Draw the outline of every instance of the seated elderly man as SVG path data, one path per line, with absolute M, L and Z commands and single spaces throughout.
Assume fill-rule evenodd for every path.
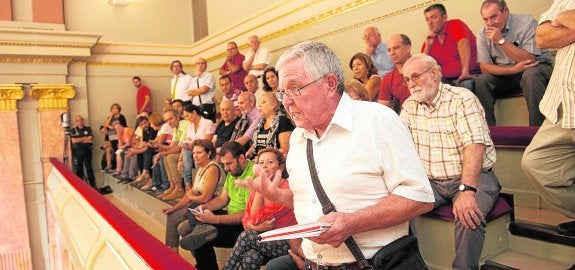
M 400 116 L 410 130 L 420 157 L 424 165 L 434 193 L 436 207 L 452 202 L 455 216 L 455 256 L 452 269 L 477 269 L 485 237 L 485 217 L 498 197 L 501 186 L 492 169 L 496 156 L 494 147 L 490 137 L 482 106 L 474 94 L 466 88 L 456 87 L 441 83 L 441 69 L 435 59 L 425 54 L 417 54 L 408 60 L 403 66 L 404 80 L 412 95 L 404 103 Z

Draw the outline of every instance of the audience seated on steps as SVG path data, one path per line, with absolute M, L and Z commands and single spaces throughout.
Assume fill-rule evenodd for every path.
M 230 256 L 227 260 L 222 269 L 227 270 L 243 269 L 244 270 L 254 270 L 259 269 L 262 264 L 274 258 L 288 254 L 289 245 L 288 240 L 283 240 L 264 242 L 258 241 L 258 234 L 262 232 L 297 224 L 294 214 L 292 209 L 264 198 L 262 194 L 256 191 L 252 191 L 243 216 L 242 222 L 245 230 L 239 236 Z M 278 188 L 289 189 L 288 181 L 284 178 L 286 175 L 283 153 L 275 148 L 268 147 L 259 151 L 257 159 L 258 163 L 255 165 L 254 170 L 257 177 L 262 177 L 261 171 L 263 171 L 268 175 L 274 176 L 277 174 L 282 174 L 282 179 Z M 267 179 L 263 181 L 272 181 L 272 179 Z
M 411 41 L 407 35 L 400 34 L 390 36 L 388 43 L 388 50 L 391 59 L 395 65 L 392 71 L 383 78 L 380 87 L 378 102 L 391 108 L 399 114 L 401 107 L 405 101 L 411 94 L 404 82 L 403 69 L 404 64 L 411 56 Z
M 288 117 L 281 112 L 280 107 L 280 103 L 277 99 L 275 94 L 266 92 L 261 97 L 259 105 L 261 115 L 253 134 L 251 146 L 247 153 L 248 158 L 256 160 L 255 158 L 260 150 L 268 147 L 272 147 L 277 149 L 285 155 L 288 153 L 290 136 L 294 127 L 292 123 Z
M 116 168 L 112 175 L 115 176 L 120 176 L 123 168 L 123 160 L 125 155 L 132 145 L 134 137 L 134 128 L 125 127 L 118 121 L 114 121 L 113 124 L 116 133 L 118 137 L 118 144 L 117 149 L 115 153 L 116 161 Z
M 475 92 L 484 108 L 488 126 L 496 125 L 496 120 L 494 114 L 494 105 L 498 97 L 508 95 L 515 89 L 521 89 L 526 100 L 529 113 L 529 126 L 540 126 L 545 118 L 539 110 L 539 105 L 544 93 L 552 71 L 552 61 L 550 53 L 544 49 L 540 49 L 535 46 L 535 30 L 538 22 L 529 15 L 511 14 L 504 0 L 486 0 L 481 7 L 481 13 L 485 26 L 479 33 L 477 39 L 478 60 L 482 74 L 475 78 Z
M 171 127 L 169 123 L 165 122 L 163 114 L 153 113 L 151 118 L 160 117 L 162 123 L 155 140 L 151 141 L 150 144 L 154 151 L 153 155 L 151 171 L 151 180 L 153 187 L 150 187 L 150 189 L 155 195 L 159 195 L 169 188 L 169 182 L 165 168 L 163 164 L 162 158 L 157 158 L 157 154 L 160 150 L 160 145 L 169 146 L 172 141 L 173 128 Z M 174 110 L 169 108 L 164 111 Z
M 215 135 L 212 140 L 219 154 L 219 148 L 226 142 L 230 140 L 235 126 L 240 119 L 236 113 L 236 109 L 234 108 L 234 104 L 232 100 L 228 100 L 224 99 L 220 103 L 221 121 L 217 125 L 215 131 Z
M 393 62 L 391 61 L 387 52 L 388 50 L 386 44 L 382 42 L 382 39 L 380 31 L 377 27 L 373 26 L 369 26 L 364 29 L 363 34 L 363 39 L 365 46 L 365 54 L 371 57 L 373 65 L 377 71 L 378 75 L 382 78 L 392 70 L 394 66 Z
M 249 189 L 236 185 L 235 181 L 252 181 L 248 179 L 254 178 L 253 167 L 253 162 L 246 158 L 244 149 L 241 144 L 231 141 L 224 144 L 220 150 L 220 157 L 227 174 L 223 189 L 221 193 L 207 202 L 196 207 L 192 213 L 197 221 L 202 223 L 195 225 L 190 234 L 184 235 L 180 242 L 182 248 L 192 251 L 197 263 L 196 267 L 200 269 L 218 269 L 214 247 L 233 247 L 237 238 L 243 230 L 242 220 L 250 193 Z M 226 210 L 220 210 L 224 208 L 225 206 Z
M 130 148 L 125 156 L 124 168 L 120 177 L 122 179 L 135 180 L 140 171 L 138 159 L 142 159 L 142 173 L 141 173 L 143 181 L 149 180 L 149 172 L 151 167 L 153 150 L 149 146 L 149 142 L 155 140 L 157 133 L 157 127 L 155 130 L 150 124 L 148 118 L 144 116 L 139 116 L 137 121 L 141 130 L 141 135 L 135 137 L 134 146 Z
M 575 219 L 575 82 L 575 19 L 575 1 L 555 0 L 549 10 L 542 14 L 537 29 L 537 46 L 543 48 L 560 48 L 557 52 L 556 63 L 551 79 L 539 107 L 545 118 L 543 124 L 524 153 L 521 165 L 527 177 L 534 185 L 540 195 L 555 208 L 569 218 Z M 559 224 L 557 232 L 564 235 L 575 237 L 575 221 Z
M 180 235 L 184 236 L 188 235 L 197 224 L 189 209 L 193 209 L 201 204 L 205 204 L 222 193 L 224 181 L 226 176 L 224 171 L 215 160 L 216 154 L 215 148 L 211 142 L 206 140 L 199 139 L 192 142 L 192 150 L 194 154 L 195 163 L 197 167 L 197 171 L 194 183 L 186 192 L 180 201 L 173 206 L 163 209 L 162 212 L 167 215 L 166 234 L 165 244 L 170 248 L 177 252 L 179 244 Z M 193 224 L 188 221 L 193 220 Z
M 238 106 L 240 110 L 241 114 L 241 118 L 235 126 L 231 136 L 230 140 L 240 143 L 246 150 L 250 148 L 253 135 L 258 123 L 261 116 L 260 112 L 256 107 L 256 99 L 253 93 L 249 91 L 244 91 L 239 95 L 238 100 Z
M 172 139 L 170 145 L 165 145 L 157 143 L 153 146 L 158 147 L 159 151 L 154 158 L 154 163 L 158 163 L 161 158 L 166 171 L 170 186 L 161 194 L 158 197 L 164 200 L 170 200 L 178 198 L 184 195 L 184 190 L 181 184 L 181 175 L 177 168 L 177 163 L 179 159 L 181 148 L 179 142 L 185 138 L 188 124 L 189 126 L 189 121 L 185 120 L 180 120 L 180 114 L 175 109 L 167 110 L 164 114 L 164 119 L 170 126 L 173 130 L 172 135 Z
M 368 92 L 368 101 L 377 101 L 379 92 L 379 87 L 381 83 L 381 77 L 378 75 L 377 70 L 373 64 L 370 57 L 364 53 L 359 52 L 353 55 L 349 63 L 349 67 L 353 73 L 353 78 L 364 84 Z
M 177 169 L 182 172 L 186 191 L 192 186 L 192 169 L 195 167 L 193 157 L 193 146 L 195 140 L 207 140 L 211 141 L 215 131 L 214 123 L 210 119 L 204 118 L 199 107 L 193 104 L 187 104 L 184 109 L 184 117 L 189 123 L 186 133 L 185 139 L 181 140 L 179 144 L 182 149 L 179 157 Z
M 142 164 L 141 173 L 139 177 L 133 183 L 140 188 L 145 191 L 150 190 L 153 186 L 152 176 L 153 156 L 157 153 L 156 148 L 152 147 L 153 142 L 157 140 L 160 132 L 160 130 L 164 123 L 162 114 L 156 113 L 152 113 L 149 118 L 149 127 L 148 132 L 144 132 L 142 138 L 142 144 L 145 145 L 145 149 L 142 153 L 138 154 L 140 160 L 141 156 Z
M 120 104 L 115 103 L 111 105 L 109 116 L 106 119 L 100 130 L 104 137 L 105 142 L 102 147 L 105 152 L 106 164 L 105 171 L 109 173 L 113 172 L 113 168 L 112 166 L 114 154 L 116 152 L 118 143 L 118 137 L 115 130 L 113 126 L 113 122 L 118 121 L 125 127 L 127 127 L 126 119 L 121 113 L 121 108 Z
M 462 21 L 458 19 L 454 19 L 448 20 L 447 12 L 443 4 L 434 4 L 424 9 L 424 14 L 429 30 L 422 47 L 421 52 L 425 53 L 433 57 L 438 63 L 442 70 L 442 82 L 457 86 L 464 87 L 474 92 L 474 75 L 480 74 L 480 69 L 477 60 L 477 50 L 476 37 L 466 24 Z
M 424 54 L 418 54 L 411 57 L 403 66 L 404 79 L 412 95 L 405 101 L 400 115 L 410 130 L 420 157 L 424 165 L 434 193 L 436 208 L 452 202 L 455 216 L 455 257 L 452 265 L 454 269 L 479 269 L 479 261 L 485 238 L 486 216 L 493 206 L 501 188 L 499 181 L 491 169 L 496 157 L 494 148 L 479 100 L 467 89 L 441 83 L 441 69 L 433 58 Z

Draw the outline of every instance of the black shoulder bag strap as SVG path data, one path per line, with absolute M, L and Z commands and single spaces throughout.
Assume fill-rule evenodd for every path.
M 198 94 L 200 105 L 201 107 L 203 104 L 201 98 L 201 93 L 199 96 Z M 199 89 L 199 81 L 200 77 L 198 75 L 198 78 L 196 82 L 197 82 L 197 89 Z
M 312 180 L 313 186 L 316 194 L 322 206 L 322 212 L 326 214 L 337 211 L 325 192 L 318 177 L 314 159 L 313 154 L 313 147 L 311 139 L 307 139 L 307 148 L 306 150 L 309 169 Z M 353 255 L 356 260 L 360 265 L 361 269 L 374 269 L 368 262 L 358 246 L 352 235 L 345 240 L 346 245 Z

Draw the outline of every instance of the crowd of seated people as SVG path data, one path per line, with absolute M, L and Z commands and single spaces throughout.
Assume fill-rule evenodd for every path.
M 137 118 L 139 133 L 127 127 L 119 104 L 114 104 L 102 130 L 106 137 L 106 170 L 128 182 L 134 179 L 137 186 L 165 201 L 175 200 L 176 204 L 163 210 L 168 217 L 166 232 L 166 245 L 175 250 L 180 246 L 194 254 L 200 269 L 214 269 L 215 257 L 213 246 L 234 248 L 223 269 L 256 269 L 268 260 L 288 254 L 289 243 L 285 241 L 264 244 L 257 241 L 257 233 L 295 223 L 292 211 L 280 226 L 276 226 L 280 219 L 268 211 L 262 215 L 262 209 L 286 210 L 286 206 L 269 199 L 256 190 L 251 191 L 244 186 L 236 186 L 236 182 L 256 178 L 254 170 L 266 170 L 269 176 L 274 171 L 284 171 L 284 160 L 290 150 L 290 138 L 297 123 L 283 106 L 286 98 L 293 102 L 306 92 L 306 88 L 323 82 L 325 76 L 285 89 L 293 81 L 282 81 L 286 75 L 270 65 L 269 49 L 261 48 L 258 36 L 250 36 L 250 50 L 245 57 L 239 51 L 236 42 L 228 42 L 226 62 L 220 67 L 218 84 L 223 97 L 219 105 L 219 119 L 212 118 L 211 110 L 215 111 L 215 81 L 207 71 L 207 60 L 198 57 L 195 75 L 186 74 L 180 61 L 173 61 L 170 67 L 173 75 L 170 87 L 171 98 L 164 100 L 163 114 L 155 113 Z M 350 99 L 383 104 L 395 110 L 415 139 L 415 150 L 423 160 L 429 147 L 446 148 L 445 144 L 426 146 L 420 139 L 436 136 L 424 123 L 459 115 L 470 124 L 465 127 L 441 127 L 454 133 L 477 133 L 478 138 L 453 138 L 451 150 L 455 153 L 467 153 L 458 159 L 444 160 L 440 157 L 427 158 L 424 166 L 435 197 L 435 206 L 452 201 L 459 218 L 455 232 L 468 232 L 478 239 L 485 234 L 483 219 L 494 201 L 475 197 L 486 193 L 496 198 L 501 187 L 491 169 L 495 160 L 495 152 L 486 125 L 496 125 L 492 110 L 495 99 L 519 88 L 529 103 L 530 125 L 540 125 L 542 121 L 537 107 L 550 77 L 552 64 L 545 50 L 536 49 L 534 34 L 538 23 L 530 16 L 511 14 L 504 0 L 485 0 L 479 9 L 485 25 L 476 37 L 461 19 L 448 20 L 446 8 L 441 4 L 433 4 L 423 11 L 429 30 L 421 49 L 421 53 L 412 58 L 410 38 L 405 34 L 390 34 L 387 44 L 383 44 L 380 30 L 372 25 L 364 30 L 365 52 L 357 52 L 348 62 L 354 77 L 337 83 Z M 477 266 L 480 249 L 457 251 L 453 267 L 473 268 Z M 463 102 L 459 112 L 436 102 Z M 459 239 L 457 245 L 482 246 L 482 241 L 468 241 Z M 290 189 L 285 178 L 280 187 Z M 438 164 L 442 164 L 444 174 L 438 173 Z M 440 110 L 424 114 L 431 107 Z M 474 163 L 468 163 L 470 157 L 478 158 Z M 112 170 L 114 152 L 116 168 Z M 467 196 L 453 196 L 459 192 Z M 454 99 L 445 100 L 447 94 Z

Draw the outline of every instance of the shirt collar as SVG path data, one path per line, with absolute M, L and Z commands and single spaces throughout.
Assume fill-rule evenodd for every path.
M 323 138 L 334 126 L 338 126 L 352 133 L 352 122 L 353 102 L 357 101 L 352 100 L 347 93 L 343 93 L 330 122 L 327 127 L 322 137 Z M 317 138 L 314 132 L 310 132 L 306 130 L 304 132 L 306 138 Z

